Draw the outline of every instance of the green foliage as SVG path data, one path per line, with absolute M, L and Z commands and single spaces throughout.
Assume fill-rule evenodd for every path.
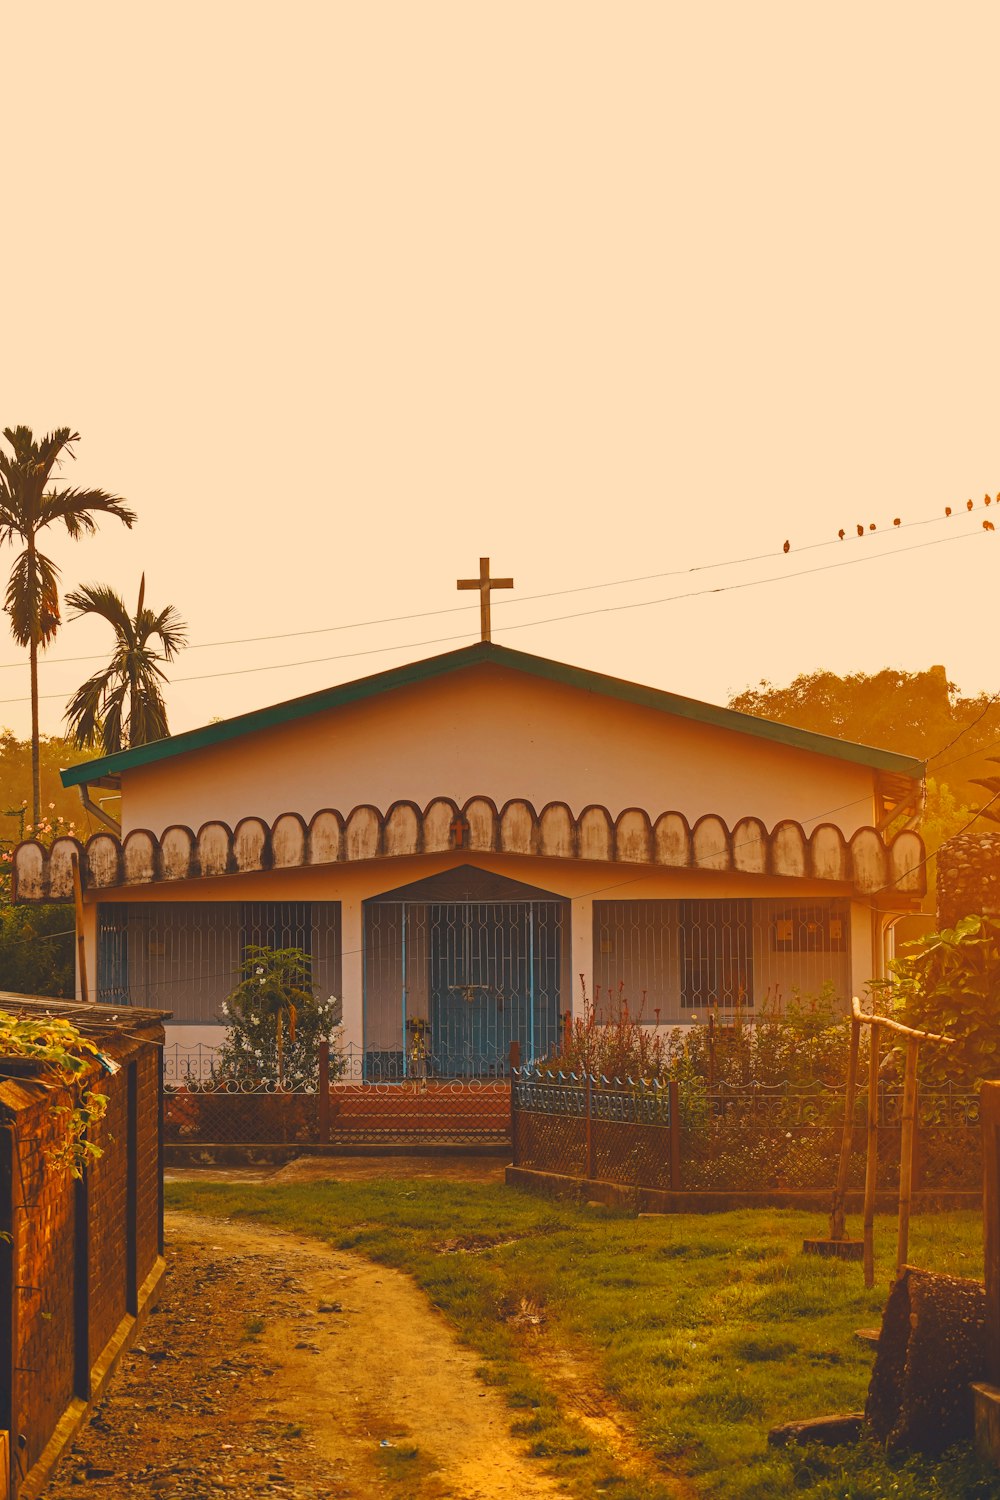
M 730 699 L 730 706 L 739 711 L 860 743 L 889 749 L 927 760 L 963 730 L 967 729 L 953 753 L 964 758 L 953 768 L 946 753 L 936 775 L 947 775 L 957 804 L 978 807 L 983 799 L 973 780 L 994 770 L 985 756 L 1000 736 L 1000 703 L 990 705 L 988 693 L 962 698 L 941 665 L 913 674 L 889 668 L 873 674 L 858 673 L 842 676 L 823 670 L 801 675 L 784 688 L 765 680 Z
M 633 1014 L 622 987 L 604 1000 L 590 1001 L 582 975 L 583 1008 L 564 1029 L 559 1047 L 544 1065 L 554 1071 L 610 1079 L 676 1078 L 690 1090 L 708 1084 L 737 1087 L 842 1083 L 846 1075 L 849 1034 L 845 1019 L 846 1008 L 829 981 L 815 994 L 803 994 L 795 989 L 789 1002 L 767 995 L 755 1012 L 739 1005 L 723 1025 L 712 1013 L 687 1025 L 666 1029 L 645 1024 L 641 1013 Z
M 906 1024 L 953 1038 L 955 1044 L 946 1047 L 925 1044 L 921 1051 L 922 1075 L 933 1084 L 954 1081 L 968 1084 L 1000 1076 L 1000 919 L 968 915 L 953 928 L 927 935 L 910 944 L 890 965 L 893 997 Z
M 11 848 L 25 836 L 27 823 L 32 820 L 30 801 L 32 792 L 30 740 L 20 740 L 8 728 L 0 731 L 0 847 Z M 84 815 L 76 789 L 63 789 L 58 770 L 93 759 L 93 754 L 76 748 L 70 740 L 53 736 L 42 736 L 39 744 L 42 812 L 48 817 L 60 819 L 65 827 L 75 825 L 73 831 L 80 831 Z
M 74 912 L 71 905 L 18 906 L 0 905 L 0 989 L 17 994 L 72 998 L 75 992 L 74 939 Z
M 166 1191 L 171 1205 L 220 1216 L 257 1219 L 317 1237 L 409 1272 L 482 1358 L 482 1375 L 505 1396 L 533 1453 L 581 1499 L 598 1494 L 656 1500 L 682 1490 L 720 1500 L 768 1500 L 799 1489 L 821 1500 L 980 1500 L 997 1493 L 995 1480 L 966 1444 L 939 1460 L 887 1455 L 871 1441 L 833 1450 L 768 1448 L 766 1430 L 781 1420 L 863 1407 L 872 1359 L 853 1337 L 856 1328 L 877 1324 L 893 1264 L 896 1225 L 888 1214 L 876 1218 L 876 1289 L 866 1291 L 857 1265 L 801 1255 L 802 1239 L 817 1232 L 816 1216 L 794 1211 L 632 1218 L 553 1202 L 499 1186 L 386 1178 L 279 1186 L 171 1184 Z M 598 1400 L 604 1390 L 624 1409 L 649 1461 L 649 1471 L 625 1475 L 621 1461 L 568 1411 L 544 1350 L 556 1349 Z M 915 1262 L 948 1274 L 982 1275 L 981 1216 L 972 1212 L 914 1216 L 910 1242 Z M 542 1337 L 526 1341 L 515 1312 L 527 1304 L 542 1317 Z M 476 1254 L 465 1253 L 455 1232 L 477 1244 Z
M 108 1099 L 91 1085 L 96 1065 L 106 1062 L 98 1047 L 67 1020 L 51 1016 L 25 1017 L 0 1011 L 0 1077 L 5 1076 L 5 1065 L 11 1060 L 28 1060 L 32 1065 L 29 1076 L 51 1089 L 50 1111 L 64 1126 L 48 1154 L 51 1165 L 68 1168 L 72 1176 L 79 1178 L 88 1162 L 102 1154 L 100 1148 L 87 1137 L 88 1128 L 105 1115 Z M 24 1076 L 23 1072 L 7 1067 L 6 1076 Z
M 249 945 L 241 966 L 242 979 L 222 1007 L 227 1019 L 227 1035 L 219 1051 L 215 1070 L 220 1079 L 240 1083 L 292 1088 L 316 1085 L 318 1078 L 319 1043 L 331 1040 L 339 1023 L 339 1003 L 332 997 L 318 1000 L 313 992 L 311 958 L 298 948 L 275 949 Z M 343 1061 L 335 1051 L 331 1057 L 331 1077 L 343 1069 Z

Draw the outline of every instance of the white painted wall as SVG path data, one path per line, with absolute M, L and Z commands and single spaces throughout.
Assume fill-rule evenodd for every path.
M 592 802 L 606 805 L 613 815 L 632 805 L 653 814 L 678 809 L 692 822 L 705 813 L 718 813 L 730 824 L 750 814 L 772 826 L 783 818 L 799 820 L 810 831 L 818 821 L 833 821 L 848 835 L 874 819 L 874 773 L 872 769 L 542 680 L 493 664 L 480 664 L 455 673 L 123 774 L 123 830 L 145 827 L 158 834 L 174 822 L 196 828 L 214 818 L 233 824 L 252 814 L 271 821 L 284 810 L 309 816 L 324 806 L 344 811 L 368 802 L 383 810 L 398 799 L 412 799 L 422 806 L 440 795 L 462 802 L 475 794 L 490 795 L 499 806 L 512 797 L 528 798 L 539 811 L 548 801 L 566 801 L 577 813 Z

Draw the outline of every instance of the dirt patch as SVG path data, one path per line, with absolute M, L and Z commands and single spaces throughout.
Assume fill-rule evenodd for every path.
M 417 1155 L 350 1155 L 302 1155 L 283 1165 L 266 1164 L 244 1167 L 205 1165 L 167 1168 L 165 1181 L 252 1182 L 285 1185 L 325 1181 L 359 1181 L 387 1177 L 397 1180 L 429 1179 L 475 1183 L 504 1183 L 505 1158 L 498 1155 Z
M 668 1476 L 640 1443 L 630 1417 L 601 1387 L 590 1362 L 554 1342 L 543 1333 L 544 1317 L 542 1310 L 525 1303 L 529 1316 L 507 1318 L 508 1325 L 521 1330 L 520 1346 L 523 1356 L 557 1397 L 565 1414 L 575 1419 L 612 1455 L 623 1472 L 633 1478 L 645 1479 L 666 1486 L 677 1500 L 694 1500 L 695 1489 L 680 1476 Z
M 137 1347 L 127 1356 L 112 1389 L 45 1491 L 46 1500 L 74 1500 L 84 1484 L 88 1500 L 148 1495 L 163 1500 L 229 1495 L 238 1500 L 271 1495 L 306 1500 L 349 1500 L 394 1494 L 412 1500 L 543 1500 L 563 1491 L 512 1438 L 507 1405 L 476 1374 L 477 1361 L 408 1278 L 355 1255 L 265 1228 L 175 1213 L 168 1216 L 170 1266 L 165 1292 Z

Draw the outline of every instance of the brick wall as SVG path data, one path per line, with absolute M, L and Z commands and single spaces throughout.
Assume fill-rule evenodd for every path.
M 10 1429 L 14 1493 L 39 1458 L 73 1397 L 89 1397 L 90 1372 L 139 1307 L 136 1294 L 155 1266 L 160 1249 L 159 1098 L 162 1026 L 145 1024 L 126 1034 L 100 1038 L 100 1047 L 122 1065 L 117 1075 L 99 1075 L 98 1089 L 109 1097 L 107 1116 L 95 1127 L 93 1139 L 103 1150 L 80 1183 L 50 1161 L 49 1153 L 64 1128 L 50 1110 L 51 1094 L 27 1077 L 0 1082 L 0 1230 L 10 1233 L 10 1242 L 0 1239 L 0 1429 Z

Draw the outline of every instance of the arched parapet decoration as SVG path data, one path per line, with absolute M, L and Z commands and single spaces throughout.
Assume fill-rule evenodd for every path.
M 654 828 L 654 857 L 657 864 L 669 867 L 686 868 L 692 864 L 691 831 L 686 818 L 678 812 L 672 811 L 663 814 L 657 818 Z
M 16 900 L 26 902 L 46 901 L 49 894 L 49 852 L 37 841 L 32 839 L 20 843 L 14 853 L 13 866 L 13 892 Z
M 149 829 L 137 829 L 131 831 L 124 840 L 122 846 L 123 879 L 126 884 L 133 885 L 154 883 L 159 878 L 160 848 L 159 842 Z
M 862 894 L 871 895 L 884 889 L 888 882 L 888 859 L 885 847 L 875 827 L 863 827 L 852 836 L 850 843 L 852 878 L 855 889 Z
M 354 808 L 348 817 L 345 829 L 345 856 L 348 861 L 362 861 L 376 858 L 382 851 L 382 820 L 377 808 L 366 804 Z
M 583 860 L 603 862 L 612 862 L 614 857 L 614 825 L 608 809 L 600 805 L 590 805 L 583 810 L 578 821 L 578 839 L 579 857 Z
M 119 841 L 109 833 L 98 832 L 91 837 L 86 846 L 87 873 L 89 886 L 100 889 L 105 888 L 110 889 L 122 884 L 122 868 L 121 847 Z
M 728 827 L 721 817 L 709 814 L 699 818 L 693 827 L 691 837 L 693 865 L 700 870 L 726 871 L 732 868 L 732 853 Z
M 322 809 L 313 816 L 309 826 L 308 849 L 308 859 L 310 864 L 315 865 L 339 862 L 345 857 L 345 823 L 340 813 L 332 809 Z
M 271 832 L 264 820 L 254 817 L 248 817 L 240 820 L 233 831 L 233 853 L 236 869 L 241 873 L 250 873 L 262 871 L 271 867 Z
M 462 811 L 467 830 L 467 846 L 472 852 L 492 852 L 497 849 L 499 842 L 499 812 L 492 799 L 485 797 L 475 797 L 467 801 Z
M 272 863 L 274 868 L 291 868 L 300 867 L 306 863 L 307 827 L 303 818 L 295 813 L 284 813 L 277 818 L 271 828 L 271 847 Z
M 643 810 L 632 807 L 621 811 L 615 826 L 615 858 L 620 862 L 652 864 L 654 846 L 652 826 L 648 814 Z
M 49 884 L 49 899 L 53 901 L 72 900 L 74 895 L 73 880 L 73 860 L 74 856 L 78 859 L 82 882 L 84 876 L 85 866 L 83 846 L 77 839 L 69 836 L 63 836 L 55 840 L 49 852 L 48 866 Z
M 922 896 L 926 890 L 926 857 L 922 839 L 915 831 L 904 829 L 898 833 L 889 846 L 889 868 L 891 884 L 894 890 L 906 895 Z
M 422 832 L 422 820 L 419 807 L 413 801 L 400 801 L 391 806 L 385 818 L 384 835 L 384 852 L 386 856 L 399 856 L 414 855 L 421 852 Z
M 572 859 L 577 857 L 577 825 L 567 804 L 560 802 L 551 802 L 542 809 L 538 819 L 540 852 L 543 856 L 555 858 Z
M 735 826 L 732 833 L 732 848 L 733 868 L 741 873 L 762 875 L 767 873 L 768 865 L 768 839 L 766 827 L 760 819 L 750 817 L 741 819 Z
M 616 862 L 658 868 L 734 871 L 743 876 L 778 876 L 851 885 L 860 896 L 897 893 L 904 908 L 925 891 L 924 845 L 916 832 L 905 828 L 888 847 L 876 828 L 858 829 L 849 842 L 836 824 L 820 823 L 809 838 L 796 820 L 780 821 L 769 834 L 759 818 L 741 818 L 731 834 L 723 817 L 707 813 L 691 827 L 678 811 L 663 813 L 653 824 L 643 808 L 626 808 L 614 822 L 606 806 L 587 805 L 577 819 L 566 802 L 548 802 L 539 814 L 527 799 L 510 799 L 499 812 L 490 797 L 470 797 L 461 809 L 452 798 L 434 798 L 423 811 L 412 800 L 395 801 L 385 814 L 367 803 L 353 809 L 346 821 L 336 809 L 322 809 L 308 823 L 294 811 L 279 815 L 272 827 L 256 816 L 240 820 L 234 834 L 223 821 L 206 822 L 196 836 L 186 825 L 170 825 L 158 840 L 148 829 L 133 829 L 123 841 L 101 830 L 83 848 L 70 836 L 58 838 L 50 851 L 29 838 L 12 853 L 15 901 L 67 900 L 72 894 L 72 856 L 80 853 L 82 885 L 97 890 L 340 862 L 468 851 L 606 864 Z
M 430 802 L 423 815 L 423 852 L 428 853 L 448 852 L 456 847 L 457 831 L 460 825 L 459 810 L 457 805 L 451 798 L 439 798 Z
M 500 814 L 500 848 L 504 853 L 516 855 L 531 855 L 539 853 L 540 840 L 538 819 L 532 804 L 524 799 L 512 799 L 505 804 Z
M 166 829 L 160 839 L 161 867 L 164 880 L 168 881 L 185 879 L 197 877 L 200 873 L 197 849 L 197 840 L 193 830 L 185 825 L 172 825 Z
M 197 840 L 198 857 L 200 872 L 203 877 L 219 876 L 232 873 L 234 869 L 233 850 L 233 834 L 227 823 L 219 821 L 209 821 L 199 829 Z
M 842 831 L 833 824 L 820 824 L 814 830 L 809 841 L 809 864 L 811 873 L 816 879 L 846 881 L 850 879 L 850 864 L 848 847 Z
M 807 872 L 808 864 L 808 848 L 806 836 L 800 824 L 793 820 L 786 820 L 777 824 L 772 831 L 771 840 L 771 862 L 772 872 L 776 875 L 784 877 L 803 878 Z

